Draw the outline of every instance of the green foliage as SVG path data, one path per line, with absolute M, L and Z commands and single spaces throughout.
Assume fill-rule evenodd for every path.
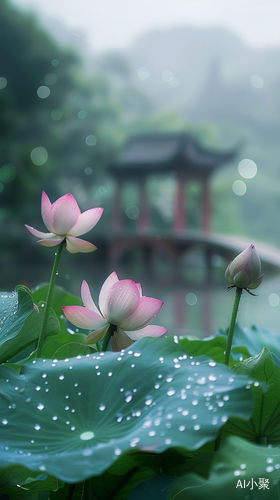
M 223 437 L 228 435 L 235 434 L 250 441 L 267 445 L 280 446 L 280 419 L 279 396 L 280 374 L 280 365 L 273 358 L 268 348 L 264 348 L 258 355 L 241 362 L 234 367 L 234 372 L 240 374 L 245 374 L 255 380 L 254 384 L 256 388 L 255 399 L 254 412 L 250 420 L 246 422 L 238 420 L 234 418 L 229 420 L 225 426 L 222 433 Z M 268 390 L 264 393 L 259 387 L 259 382 L 267 382 Z
M 43 472 L 33 473 L 21 466 L 11 466 L 0 470 L 0 483 L 1 495 L 8 494 L 12 500 L 19 500 L 23 499 L 28 500 L 36 500 L 42 498 L 39 493 L 48 490 L 58 490 L 63 486 L 62 482 L 55 478 L 42 473 Z
M 3 432 L 1 437 L 2 449 L 0 460 L 2 466 L 12 463 L 23 465 L 31 470 L 44 471 L 66 482 L 78 482 L 103 473 L 120 457 L 133 452 L 151 452 L 162 453 L 171 446 L 195 450 L 216 438 L 227 419 L 233 416 L 248 419 L 252 415 L 253 403 L 248 390 L 250 386 L 248 377 L 235 375 L 225 366 L 209 364 L 208 358 L 196 358 L 195 363 L 186 357 L 184 349 L 174 343 L 173 350 L 167 340 L 144 338 L 122 353 L 100 353 L 58 361 L 36 359 L 24 365 L 19 376 L 12 368 L 0 366 L 2 403 L 0 411 Z M 16 453 L 20 447 L 22 454 Z M 210 421 L 209 414 L 213 414 Z
M 233 346 L 236 351 L 240 351 L 238 346 L 244 346 L 250 354 L 252 356 L 258 354 L 262 349 L 264 345 L 270 349 L 274 353 L 280 358 L 280 337 L 279 333 L 273 332 L 272 330 L 264 328 L 259 328 L 254 325 L 249 328 L 244 329 L 237 322 L 234 330 Z M 218 334 L 227 335 L 227 331 L 220 330 Z M 243 347 L 243 351 L 245 355 L 245 352 Z M 241 353 L 241 347 L 240 350 Z
M 172 485 L 172 489 L 169 496 L 169 500 L 185 500 L 187 495 L 188 500 L 198 500 L 224 498 L 225 493 L 228 500 L 238 500 L 241 498 L 245 498 L 253 493 L 256 499 L 256 490 L 259 490 L 259 478 L 264 478 L 268 480 L 268 488 L 262 490 L 257 498 L 262 498 L 266 500 L 274 500 L 278 495 L 280 478 L 279 463 L 280 447 L 270 448 L 253 444 L 238 437 L 233 436 L 224 442 L 214 459 L 209 476 L 208 480 L 192 473 L 180 478 Z M 254 491 L 250 491 L 251 487 Z
M 30 292 L 27 288 L 20 286 L 17 291 L 12 293 L 4 292 L 0 293 L 0 313 L 2 317 L 2 326 L 0 336 L 0 362 L 5 362 L 16 359 L 22 359 L 32 353 L 34 341 L 38 339 L 38 333 L 43 317 L 43 303 L 39 304 L 39 308 L 38 312 L 34 309 L 33 302 Z M 58 333 L 59 326 L 57 318 L 52 313 L 48 319 L 46 335 L 53 335 Z

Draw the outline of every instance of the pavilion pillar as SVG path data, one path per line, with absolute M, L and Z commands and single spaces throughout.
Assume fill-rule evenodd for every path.
M 121 180 L 120 182 L 115 181 L 114 192 L 112 207 L 112 222 L 113 230 L 115 231 L 119 231 L 124 228 L 123 227 L 122 208 L 121 198 L 122 190 L 122 184 Z
M 138 179 L 139 190 L 139 217 L 138 221 L 137 228 L 140 232 L 147 232 L 150 226 L 149 214 L 148 201 L 148 196 L 147 189 L 146 178 L 142 179 Z
M 174 211 L 173 228 L 174 232 L 178 234 L 185 232 L 187 228 L 186 205 L 185 193 L 186 177 L 185 173 L 178 171 L 177 174 L 177 187 L 175 195 Z
M 211 230 L 211 221 L 212 209 L 211 196 L 209 179 L 208 177 L 202 180 L 202 196 L 201 217 L 201 227 L 202 231 L 210 232 Z

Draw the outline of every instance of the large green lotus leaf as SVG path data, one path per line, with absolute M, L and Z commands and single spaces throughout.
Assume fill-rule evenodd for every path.
M 253 405 L 248 377 L 234 374 L 228 367 L 216 363 L 206 357 L 189 359 L 183 348 L 164 339 L 144 338 L 120 353 L 106 352 L 62 360 L 34 360 L 24 365 L 20 375 L 8 367 L 0 366 L 0 395 L 1 399 L 0 414 L 0 464 L 20 464 L 32 470 L 44 471 L 66 482 L 77 482 L 103 473 L 124 453 L 138 450 L 161 453 L 172 446 L 194 450 L 215 439 L 228 418 L 232 416 L 248 419 L 252 415 Z
M 62 287 L 55 285 L 53 291 L 52 296 L 51 305 L 55 312 L 58 317 L 62 314 L 61 306 L 78 305 L 83 305 L 81 298 L 77 297 L 72 294 L 68 292 Z M 46 301 L 49 285 L 48 283 L 42 283 L 32 290 L 33 301 L 37 304 L 41 301 Z
M 66 344 L 62 346 L 61 346 L 55 351 L 54 356 L 57 359 L 64 359 L 69 357 L 73 357 L 78 355 L 82 355 L 91 354 L 92 352 L 96 352 L 96 350 L 92 349 L 92 348 L 84 344 L 76 342 L 70 342 Z
M 280 335 L 272 330 L 263 328 L 259 328 L 253 325 L 249 328 L 242 328 L 238 322 L 235 326 L 233 341 L 233 345 L 237 350 L 237 346 L 246 346 L 251 356 L 257 355 L 262 349 L 265 346 L 273 352 L 280 358 Z M 223 335 L 227 336 L 227 331 L 220 330 L 217 334 L 218 335 L 224 334 Z
M 252 357 L 237 364 L 233 371 L 239 374 L 245 374 L 256 380 L 255 384 L 255 402 L 254 411 L 252 417 L 249 421 L 243 421 L 233 418 L 228 421 L 223 430 L 223 436 L 230 434 L 236 434 L 250 441 L 266 444 L 276 445 L 280 445 L 280 367 L 274 359 L 268 348 L 264 348 L 257 356 Z M 259 382 L 267 382 L 268 390 L 265 394 L 259 386 Z
M 203 452 L 203 448 L 200 449 L 195 453 L 191 456 L 187 456 L 186 453 L 181 453 L 183 452 L 173 448 L 167 450 L 162 456 L 161 454 L 162 460 L 161 458 L 162 471 L 170 476 L 180 476 L 186 474 L 186 472 L 195 472 L 200 475 L 207 477 L 209 472 L 214 455 L 214 447 L 215 443 L 211 443 L 212 445 L 212 450 L 209 452 Z
M 85 345 L 84 341 L 88 333 L 88 330 L 85 334 L 81 329 L 75 328 L 75 332 L 71 324 L 71 328 L 67 326 L 68 322 L 64 316 L 58 318 L 60 329 L 59 334 L 54 337 L 47 338 L 42 351 L 42 357 L 51 359 L 56 357 L 56 353 L 59 349 L 63 349 L 67 344 L 77 343 Z M 71 357 L 68 353 L 65 357 Z M 84 354 L 84 352 L 80 352 L 79 354 Z
M 0 469 L 0 490 L 2 494 L 7 494 L 13 500 L 19 500 L 29 498 L 33 493 L 36 499 L 35 493 L 37 492 L 51 490 L 57 490 L 63 486 L 62 482 L 55 478 L 42 473 L 33 473 L 21 466 L 12 466 L 4 469 Z
M 216 335 L 215 337 L 200 339 L 191 339 L 187 338 L 179 339 L 178 343 L 184 347 L 189 354 L 196 357 L 197 356 L 205 355 L 209 357 L 215 361 L 224 364 L 225 360 L 226 340 L 226 335 Z M 232 367 L 236 364 L 236 362 L 247 358 L 251 356 L 250 352 L 248 351 L 247 347 L 243 346 L 235 346 L 231 348 L 231 353 L 229 361 L 229 366 Z
M 5 362 L 16 357 L 20 359 L 28 356 L 32 350 L 34 342 L 38 337 L 43 317 L 43 304 L 40 304 L 37 312 L 34 308 L 32 297 L 26 287 L 18 287 L 18 291 L 10 293 L 2 293 L 0 297 L 0 312 L 2 325 L 0 332 L 0 362 Z M 58 320 L 51 311 L 48 321 L 46 331 L 46 335 L 53 335 L 58 333 L 59 327 Z
M 205 500 L 205 498 L 212 500 L 216 500 L 217 498 L 231 500 L 258 500 L 274 500 L 279 498 L 280 464 L 280 448 L 267 447 L 253 444 L 238 437 L 232 436 L 225 442 L 217 453 L 212 466 L 208 480 L 192 473 L 179 478 L 173 485 L 169 496 L 169 500 Z
M 5 344 L 11 341 L 14 343 L 13 340 L 19 333 L 23 326 L 26 319 L 31 313 L 33 310 L 33 303 L 31 295 L 24 289 L 20 288 L 17 291 L 11 292 L 0 292 L 0 345 L 1 359 L 3 356 L 3 351 Z
M 181 346 L 191 355 L 196 357 L 197 356 L 205 355 L 209 357 L 215 361 L 224 364 L 225 360 L 226 340 L 225 336 L 220 335 L 213 338 L 197 339 L 191 339 L 185 338 L 178 341 Z M 247 358 L 251 356 L 248 350 L 245 346 L 240 346 L 232 348 L 229 363 L 230 368 L 236 364 L 236 357 L 238 360 Z
M 170 491 L 173 484 L 176 480 L 176 477 L 171 477 L 162 473 L 158 474 L 151 479 L 146 481 L 141 484 L 133 491 L 128 500 L 168 500 Z
M 96 497 L 99 500 L 127 500 L 131 492 L 141 483 L 154 476 L 155 474 L 153 470 L 147 467 L 143 467 L 139 468 L 134 468 L 122 476 L 114 476 L 106 472 L 103 476 L 95 477 L 91 478 L 84 483 L 82 500 L 91 500 Z

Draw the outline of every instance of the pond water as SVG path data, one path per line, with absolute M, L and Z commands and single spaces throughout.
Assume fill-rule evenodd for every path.
M 224 262 L 222 268 L 218 270 L 218 279 L 214 279 L 213 288 L 208 285 L 203 286 L 199 279 L 191 280 L 186 279 L 184 283 L 175 283 L 168 279 L 164 281 L 154 279 L 142 278 L 140 274 L 130 269 L 117 271 L 120 279 L 130 278 L 141 282 L 144 295 L 157 298 L 165 303 L 153 323 L 167 327 L 169 334 L 184 335 L 192 335 L 202 338 L 213 334 L 220 329 L 226 329 L 229 325 L 235 294 L 234 290 L 226 291 L 227 283 L 224 278 Z M 280 334 L 280 278 L 279 274 L 273 277 L 266 272 L 262 283 L 256 291 L 259 295 L 255 297 L 244 291 L 241 298 L 240 306 L 237 318 L 239 323 L 244 327 L 256 326 L 271 329 Z M 81 254 L 72 255 L 65 252 L 61 261 L 57 283 L 70 292 L 80 297 L 80 289 L 83 278 L 88 281 L 94 299 L 97 304 L 100 287 L 108 275 L 112 271 L 101 265 L 93 266 L 85 266 L 85 257 Z M 20 262 L 10 267 L 8 271 L 2 270 L 2 279 L 1 288 L 11 292 L 17 283 L 24 283 L 31 288 L 42 282 L 48 282 L 52 265 L 51 255 L 47 251 L 48 260 L 44 266 L 40 261 L 24 265 Z

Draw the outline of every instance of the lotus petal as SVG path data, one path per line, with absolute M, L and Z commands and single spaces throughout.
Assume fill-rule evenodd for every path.
M 89 253 L 94 251 L 98 248 L 97 247 L 91 243 L 85 240 L 70 236 L 66 236 L 66 246 L 67 250 L 71 253 L 79 253 L 77 252 L 85 253 Z
M 51 212 L 52 206 L 50 201 L 46 193 L 43 190 L 42 194 L 41 205 L 41 214 L 45 225 L 49 231 L 53 232 L 52 220 L 52 216 Z
M 235 275 L 233 279 L 236 286 L 240 288 L 247 288 L 250 283 L 249 278 L 245 270 L 242 270 Z
M 71 192 L 59 198 L 52 206 L 51 209 L 51 221 L 54 233 L 58 235 L 65 235 L 69 234 L 71 229 L 76 223 L 81 213 L 77 203 Z
M 90 344 L 97 344 L 95 343 L 102 341 L 105 336 L 108 330 L 109 326 L 109 324 L 106 324 L 104 327 L 93 331 L 86 337 L 85 342 L 87 345 Z
M 93 300 L 91 295 L 88 283 L 84 280 L 83 280 L 81 288 L 81 296 L 84 306 L 89 309 L 95 312 L 100 315 L 100 313 Z
M 163 302 L 157 299 L 148 297 L 141 297 L 139 304 L 136 310 L 126 319 L 119 325 L 123 330 L 136 330 L 141 329 L 148 325 L 154 318 L 157 314 L 161 308 L 163 304 Z
M 111 338 L 111 346 L 113 351 L 116 352 L 123 350 L 121 349 L 125 349 L 134 343 L 133 342 L 133 341 L 122 329 L 118 328 L 117 330 Z
M 39 238 L 49 239 L 50 238 L 56 237 L 57 236 L 53 233 L 46 233 L 39 231 L 32 227 L 25 224 L 25 227 L 35 236 Z
M 36 242 L 44 246 L 48 247 L 52 247 L 57 245 L 61 243 L 64 239 L 63 235 L 62 237 L 57 236 L 53 236 L 53 237 L 49 239 L 45 239 L 39 240 Z
M 134 281 L 126 279 L 128 280 L 122 280 L 114 284 L 108 293 L 107 300 L 107 318 L 110 323 L 114 325 L 119 325 L 123 323 L 126 319 L 129 316 L 135 311 L 138 306 L 140 299 L 139 291 Z
M 113 285 L 119 281 L 118 277 L 116 272 L 112 272 L 105 281 L 102 286 L 100 291 L 99 298 L 99 306 L 100 310 L 104 317 L 107 317 L 107 310 L 108 298 L 109 292 Z
M 78 219 L 74 226 L 71 229 L 70 234 L 73 236 L 79 236 L 88 232 L 89 231 L 96 225 L 100 218 L 102 214 L 104 209 L 100 207 L 96 207 L 88 210 L 79 215 Z
M 63 312 L 66 317 L 71 323 L 79 328 L 88 329 L 92 330 L 102 328 L 107 322 L 102 316 L 91 310 L 81 306 L 63 306 L 62 308 Z
M 125 333 L 134 341 L 141 339 L 143 337 L 159 337 L 165 334 L 168 330 L 164 327 L 156 325 L 149 325 L 144 328 L 139 330 L 131 331 L 126 331 Z M 118 331 L 119 333 L 119 329 L 118 327 Z

